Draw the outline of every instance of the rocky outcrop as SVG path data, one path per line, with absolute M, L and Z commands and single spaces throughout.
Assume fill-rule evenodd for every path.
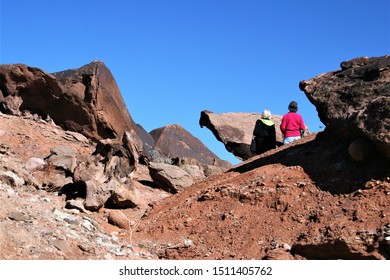
M 166 170 L 160 170 L 157 174 L 167 174 L 168 183 L 160 187 L 171 194 L 193 183 L 193 179 L 199 180 L 206 176 L 225 171 L 232 164 L 221 160 L 198 140 L 181 127 L 173 126 L 155 130 L 149 135 L 140 124 L 135 124 L 127 110 L 114 78 L 103 62 L 94 61 L 77 69 L 73 69 L 50 74 L 40 69 L 21 64 L 7 65 L 0 65 L 0 110 L 8 114 L 20 116 L 52 124 L 54 128 L 43 133 L 50 137 L 59 132 L 60 127 L 66 130 L 63 136 L 87 146 L 96 145 L 94 153 L 82 158 L 71 147 L 63 146 L 47 147 L 49 155 L 31 158 L 24 163 L 27 169 L 32 171 L 44 169 L 46 183 L 42 188 L 64 192 L 67 196 L 76 194 L 83 198 L 85 209 L 95 211 L 106 205 L 116 208 L 133 208 L 142 204 L 148 204 L 139 193 L 140 186 L 136 180 L 140 180 L 149 185 L 161 185 L 161 176 L 152 178 L 149 174 L 153 168 L 148 168 L 149 162 L 157 152 L 169 158 L 171 166 L 165 166 Z M 184 184 L 173 182 L 178 172 L 171 172 L 178 168 L 183 172 L 183 180 L 188 179 Z M 142 172 L 137 174 L 138 165 L 143 165 Z M 0 135 L 5 134 L 2 130 Z M 133 180 L 134 175 L 137 179 Z
M 124 102 L 115 80 L 110 71 L 102 61 L 95 61 L 78 69 L 70 70 L 49 74 L 40 69 L 21 64 L 0 65 L 0 108 L 2 112 L 18 115 L 23 111 L 29 111 L 45 117 L 49 116 L 59 125 L 68 130 L 79 132 L 94 140 L 119 137 L 126 131 L 136 131 L 136 126 L 129 113 Z
M 126 131 L 120 140 L 113 140 L 109 139 L 100 141 L 97 145 L 92 157 L 88 161 L 80 163 L 75 170 L 73 177 L 75 184 L 85 186 L 86 194 L 84 205 L 87 210 L 97 211 L 107 203 L 112 207 L 119 208 L 135 207 L 139 205 L 139 193 L 132 181 L 132 173 L 137 169 L 138 163 L 138 153 L 133 143 L 129 141 L 127 132 Z
M 219 172 L 223 172 L 232 166 L 229 162 L 222 160 L 205 146 L 199 139 L 195 137 L 181 126 L 177 124 L 172 125 L 168 125 L 164 127 L 156 129 L 150 132 L 150 134 L 153 138 L 155 143 L 155 149 L 159 151 L 163 155 L 171 159 L 174 159 L 178 162 L 186 161 L 187 163 L 192 162 L 191 164 L 197 164 L 200 166 L 214 166 L 219 167 Z
M 64 123 L 67 129 L 80 132 L 82 131 L 90 137 L 98 139 L 121 137 L 125 131 L 129 131 L 136 130 L 136 125 L 133 120 L 128 111 L 116 82 L 110 71 L 102 61 L 93 61 L 92 63 L 85 65 L 78 69 L 70 70 L 54 73 L 51 74 L 56 77 L 65 96 L 67 96 L 69 104 L 73 111 L 69 112 L 60 123 Z M 75 109 L 73 105 L 77 105 L 77 111 Z
M 236 113 L 226 113 L 216 114 L 209 111 L 205 110 L 201 112 L 199 123 L 201 127 L 207 127 L 214 135 L 217 139 L 225 145 L 226 150 L 234 154 L 237 158 L 245 160 L 254 155 L 250 150 L 250 145 L 256 120 L 260 118 L 262 114 L 254 113 L 244 113 L 240 112 Z M 283 137 L 279 127 L 283 116 L 273 115 L 272 119 L 275 124 L 276 134 L 276 139 L 278 143 L 282 143 Z
M 61 106 L 57 106 L 54 110 L 53 106 L 62 104 L 63 97 L 61 89 L 54 76 L 47 73 L 40 69 L 21 64 L 12 64 L 10 65 L 0 65 L 0 105 L 1 111 L 10 114 L 19 115 L 23 110 L 28 110 L 45 116 L 49 114 L 53 117 L 56 110 L 58 115 L 59 113 Z
M 365 138 L 372 142 L 383 155 L 390 159 L 390 56 L 383 56 L 371 58 L 363 57 L 347 61 L 341 63 L 341 70 L 322 74 L 309 80 L 301 81 L 299 86 L 316 108 L 320 119 L 326 126 L 326 131 L 348 142 L 352 142 L 360 138 Z M 358 145 L 354 145 L 354 151 Z

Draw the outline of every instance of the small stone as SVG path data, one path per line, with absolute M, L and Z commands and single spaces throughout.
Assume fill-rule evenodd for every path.
M 78 200 L 68 200 L 65 206 L 66 209 L 76 209 L 80 211 L 81 212 L 86 212 L 86 209 L 84 207 L 83 202 L 82 202 Z
M 26 214 L 21 212 L 15 212 L 17 211 L 13 212 L 12 212 L 8 214 L 8 217 L 13 220 L 18 221 L 26 221 L 31 220 L 31 217 L 30 216 Z
M 113 225 L 120 227 L 118 228 L 126 229 L 130 229 L 131 224 L 129 219 L 128 218 L 123 212 L 119 211 L 111 211 L 108 216 L 108 222 Z
M 366 161 L 368 157 L 372 154 L 372 149 L 373 151 L 372 145 L 367 139 L 363 138 L 359 138 L 353 142 L 349 145 L 348 150 L 350 156 L 354 161 L 358 162 L 362 162 Z
M 87 143 L 89 142 L 88 138 L 81 134 L 76 132 L 70 131 L 66 131 L 65 133 L 72 136 L 74 139 L 78 141 L 83 143 Z
M 71 224 L 75 225 L 79 223 L 77 218 L 65 218 L 64 221 L 70 224 Z
M 54 214 L 56 222 L 57 221 L 64 221 L 65 218 L 71 218 L 73 217 L 69 214 L 65 213 L 61 211 L 56 208 L 55 207 L 53 211 L 52 209 L 53 214 Z
M 291 250 L 291 246 L 289 244 L 285 243 L 284 242 L 283 247 L 286 251 L 290 251 Z
M 82 251 L 90 253 L 95 253 L 95 248 L 90 244 L 78 244 L 78 246 Z
M 81 213 L 80 212 L 78 209 L 66 209 L 68 211 L 66 212 L 73 215 L 77 215 Z
M 108 254 L 105 254 L 103 258 L 106 260 L 114 260 L 113 256 L 111 254 L 107 253 Z
M 193 241 L 190 239 L 184 239 L 184 241 L 183 242 L 185 247 L 189 247 L 193 246 Z
M 126 254 L 122 252 L 115 252 L 114 254 L 117 256 L 125 256 Z
M 82 224 L 81 225 L 88 230 L 93 230 L 95 228 L 92 223 L 87 220 L 83 220 Z
M 25 180 L 24 179 L 19 177 L 18 175 L 11 171 L 6 171 L 0 170 L 0 181 L 3 181 L 3 183 L 8 183 L 8 184 L 13 186 L 20 187 L 24 185 L 25 184 Z
M 27 170 L 42 169 L 44 167 L 45 163 L 45 161 L 43 159 L 35 157 L 31 157 L 33 158 L 29 158 L 26 163 L 25 166 Z
M 119 238 L 116 236 L 112 236 L 110 240 L 112 243 L 118 243 L 119 242 Z
M 50 240 L 50 244 L 57 248 L 59 250 L 65 253 L 72 251 L 67 241 L 66 240 L 62 240 L 54 239 L 55 240 Z

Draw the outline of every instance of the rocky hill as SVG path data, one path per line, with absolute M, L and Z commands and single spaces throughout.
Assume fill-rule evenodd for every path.
M 316 107 L 326 127 L 324 132 L 311 134 L 298 141 L 250 158 L 236 166 L 227 166 L 217 159 L 207 163 L 214 156 L 182 128 L 168 125 L 149 134 L 133 122 L 126 110 L 119 124 L 106 108 L 123 108 L 120 93 L 113 99 L 105 97 L 115 85 L 104 65 L 99 62 L 81 68 L 52 75 L 38 69 L 22 65 L 0 65 L 0 186 L 0 259 L 390 259 L 390 164 L 388 155 L 389 145 L 389 101 L 390 57 L 362 58 L 342 63 L 340 71 L 330 72 L 300 83 L 301 88 Z M 200 158 L 188 151 L 195 150 L 211 157 Z M 68 107 L 73 110 L 71 115 L 60 113 Z M 233 138 L 226 134 L 226 143 L 234 142 Z M 247 143 L 241 139 L 240 145 L 244 148 Z
M 160 258 L 169 259 L 361 259 L 389 259 L 389 243 L 390 225 L 389 215 L 390 189 L 389 164 L 384 160 L 359 165 L 349 160 L 346 144 L 327 138 L 322 132 L 300 140 L 293 145 L 273 150 L 240 164 L 224 174 L 214 176 L 158 204 L 142 221 L 135 236 L 137 241 L 142 243 L 149 242 L 149 246 L 158 252 Z

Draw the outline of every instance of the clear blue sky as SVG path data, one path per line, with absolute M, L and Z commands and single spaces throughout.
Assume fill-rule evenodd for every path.
M 0 39 L 0 64 L 22 63 L 40 68 L 50 73 L 83 66 L 94 60 L 102 60 L 113 73 L 133 119 L 148 131 L 170 124 L 180 124 L 222 158 L 235 163 L 240 162 L 225 150 L 222 143 L 218 142 L 207 128 L 200 128 L 198 123 L 201 111 L 207 109 L 216 113 L 239 112 L 260 112 L 267 107 L 273 114 L 282 115 L 287 112 L 288 103 L 292 100 L 298 101 L 299 111 L 312 132 L 323 129 L 315 108 L 298 88 L 299 82 L 329 71 L 339 70 L 340 62 L 362 56 L 374 57 L 390 54 L 390 1 L 384 0 L 363 1 L 359 0 L 298 1 L 226 0 L 95 0 L 0 0 Z

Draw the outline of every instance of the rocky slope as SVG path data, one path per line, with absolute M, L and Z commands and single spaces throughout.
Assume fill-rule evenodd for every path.
M 108 126 L 84 124 L 88 131 L 85 135 L 67 129 L 80 127 L 52 120 L 51 115 L 30 107 L 38 102 L 29 95 L 37 96 L 35 89 L 70 104 L 81 93 L 57 81 L 55 77 L 33 68 L 21 66 L 0 66 L 0 170 L 0 259 L 390 259 L 390 163 L 388 159 L 388 146 L 389 96 L 386 87 L 390 69 L 389 56 L 369 59 L 364 58 L 342 63 L 342 69 L 301 82 L 301 87 L 318 108 L 320 116 L 327 125 L 326 131 L 309 135 L 289 145 L 282 146 L 250 159 L 225 171 L 213 169 L 215 161 L 205 169 L 198 158 L 188 159 L 188 154 L 177 154 L 178 161 L 166 156 L 155 161 L 154 153 L 163 154 L 164 150 L 157 150 L 160 140 L 171 142 L 168 153 L 179 151 L 175 146 L 186 147 L 193 143 L 197 149 L 202 146 L 181 128 L 170 126 L 155 131 L 154 139 L 139 126 L 131 124 L 130 132 L 110 122 L 112 116 L 104 116 L 93 108 L 103 91 L 88 82 L 92 76 L 84 74 L 81 84 L 74 78 L 85 97 L 77 99 L 90 109 L 91 123 L 101 122 Z M 349 124 L 338 133 L 337 125 L 342 119 Z M 379 112 L 381 116 L 374 127 L 368 120 L 375 117 Z M 338 98 L 346 91 L 350 92 L 340 105 Z M 101 133 L 115 133 L 115 138 L 105 138 Z M 342 82 L 354 83 L 353 91 Z M 335 103 L 326 104 L 324 100 L 335 100 Z M 169 135 L 181 136 L 172 140 Z M 105 99 L 110 105 L 116 102 Z
M 145 201 L 150 206 L 121 209 L 104 206 L 97 211 L 87 211 L 83 205 L 83 194 L 65 192 L 62 186 L 66 184 L 67 178 L 51 165 L 36 169 L 27 164 L 32 157 L 45 158 L 51 154 L 50 147 L 70 147 L 77 151 L 78 161 L 88 156 L 96 148 L 92 143 L 51 123 L 32 116 L 18 117 L 1 114 L 0 189 L 0 199 L 2 206 L 0 212 L 0 259 L 225 259 L 389 259 L 390 211 L 390 181 L 389 164 L 385 159 L 358 164 L 349 158 L 347 144 L 327 138 L 323 133 L 311 135 L 291 145 L 278 148 L 244 162 L 225 173 L 214 175 L 173 195 L 158 189 L 137 186 Z
M 157 252 L 160 258 L 169 259 L 389 259 L 390 247 L 389 243 L 390 227 L 390 180 L 389 163 L 385 160 L 358 165 L 349 159 L 346 144 L 329 139 L 321 133 L 304 138 L 293 145 L 276 149 L 238 165 L 225 174 L 214 176 L 160 203 L 143 219 L 135 235 L 137 242 L 146 243 Z
M 141 251 L 131 246 L 128 240 L 122 240 L 118 228 L 110 225 L 108 221 L 108 212 L 102 209 L 101 213 L 94 213 L 85 209 L 79 197 L 86 194 L 66 191 L 66 186 L 70 184 L 72 180 L 63 167 L 56 167 L 52 162 L 38 160 L 47 158 L 52 154 L 51 150 L 56 147 L 65 147 L 74 151 L 77 155 L 77 161 L 86 161 L 95 149 L 95 144 L 79 134 L 64 130 L 50 121 L 46 121 L 36 116 L 30 115 L 22 117 L 0 114 L 0 259 L 110 259 L 124 255 L 130 258 L 150 257 L 150 254 L 142 255 Z M 144 197 L 150 201 L 159 200 L 166 196 L 161 191 L 144 189 Z M 132 211 L 128 214 L 136 213 Z

